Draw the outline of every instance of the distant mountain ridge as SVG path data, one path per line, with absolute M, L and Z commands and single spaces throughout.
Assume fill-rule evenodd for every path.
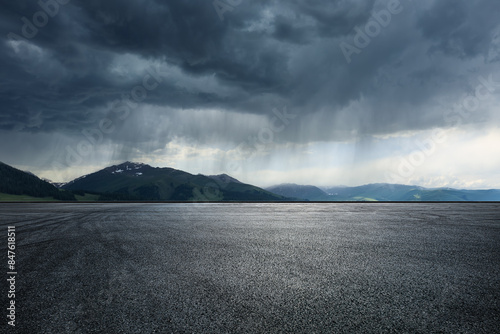
M 316 196 L 311 194 L 309 186 L 292 185 L 288 184 L 285 188 L 281 185 L 265 188 L 277 194 L 289 194 L 293 193 L 295 197 L 303 200 L 322 201 L 500 201 L 500 190 L 495 189 L 487 190 L 465 190 L 446 188 L 426 188 L 418 186 L 414 186 L 395 184 L 377 183 L 354 187 L 341 186 L 333 187 L 322 187 L 323 194 Z
M 111 201 L 146 201 L 312 201 L 471 201 L 500 201 L 500 189 L 482 190 L 469 190 L 446 188 L 426 188 L 418 186 L 379 183 L 353 187 L 342 186 L 328 187 L 318 187 L 310 185 L 301 185 L 290 183 L 273 186 L 266 189 L 243 183 L 227 174 L 213 175 L 195 175 L 168 167 L 155 167 L 142 163 L 128 161 L 121 164 L 110 166 L 93 173 L 79 177 L 67 183 L 50 183 L 29 172 L 25 172 L 0 162 L 0 201 L 24 200 Z

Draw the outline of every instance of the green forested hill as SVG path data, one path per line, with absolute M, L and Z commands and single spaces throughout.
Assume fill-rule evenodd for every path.
M 45 201 L 48 198 L 52 198 L 56 200 L 76 200 L 73 194 L 69 192 L 60 190 L 51 184 L 29 173 L 22 171 L 0 162 L 0 193 L 11 195 L 22 195 L 38 198 L 44 198 Z M 15 200 L 15 196 L 11 198 Z
M 96 172 L 76 179 L 66 184 L 62 188 L 67 190 L 100 193 L 99 200 L 122 200 L 179 201 L 278 201 L 289 200 L 285 197 L 275 194 L 254 186 L 241 183 L 234 179 L 214 176 L 210 177 L 203 175 L 194 175 L 183 171 L 170 168 L 156 168 L 145 164 L 129 162 L 108 167 Z

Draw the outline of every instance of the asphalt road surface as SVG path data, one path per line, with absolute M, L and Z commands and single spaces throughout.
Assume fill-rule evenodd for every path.
M 500 333 L 500 204 L 184 204 L 44 204 L 0 204 L 1 249 L 4 273 L 7 277 L 7 226 L 16 226 L 15 328 L 7 324 L 9 282 L 2 278 L 2 333 L 353 333 Z

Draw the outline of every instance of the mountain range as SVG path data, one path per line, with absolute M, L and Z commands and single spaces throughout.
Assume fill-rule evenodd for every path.
M 448 188 L 426 188 L 422 187 L 396 184 L 377 183 L 354 187 L 341 186 L 333 187 L 322 187 L 308 186 L 293 184 L 283 184 L 266 188 L 267 190 L 277 194 L 311 201 L 417 201 L 500 201 L 500 190 L 493 189 L 487 190 L 463 190 Z
M 194 175 L 177 169 L 153 167 L 146 164 L 130 162 L 126 162 L 121 164 L 108 167 L 94 173 L 80 177 L 61 186 L 62 189 L 76 192 L 82 196 L 86 194 L 100 194 L 100 200 L 125 200 L 174 201 L 286 201 L 291 199 L 284 196 L 278 195 L 252 185 L 245 184 L 225 174 L 212 176 Z
M 210 201 L 500 201 L 500 190 L 463 190 L 447 188 L 426 188 L 415 186 L 379 183 L 353 187 L 342 186 L 330 187 L 318 187 L 311 185 L 281 184 L 263 189 L 240 181 L 226 174 L 205 176 L 201 174 L 195 175 L 177 169 L 154 167 L 146 164 L 127 161 L 118 165 L 114 165 L 65 183 L 50 183 L 29 172 L 22 171 L 0 162 L 0 201 L 150 201 L 185 201 L 189 202 Z

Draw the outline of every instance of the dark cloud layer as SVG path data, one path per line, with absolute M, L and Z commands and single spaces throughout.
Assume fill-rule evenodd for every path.
M 436 1 L 428 10 L 421 14 L 417 24 L 424 37 L 429 38 L 433 44 L 430 51 L 439 51 L 453 56 L 462 57 L 474 57 L 480 55 L 486 55 L 488 51 L 494 29 L 498 26 L 498 22 L 493 19 L 493 13 L 499 13 L 500 9 L 500 3 L 497 1 L 481 0 L 471 1 L 457 1 L 448 0 L 444 1 Z
M 122 148 L 124 142 L 141 150 L 141 141 L 155 142 L 150 147 L 158 148 L 174 138 L 203 142 L 218 140 L 238 144 L 263 126 L 257 121 L 255 129 L 234 120 L 239 115 L 263 115 L 271 120 L 273 108 L 286 108 L 300 116 L 276 137 L 276 141 L 305 143 L 312 141 L 346 140 L 352 137 L 449 126 L 435 110 L 451 109 L 475 85 L 479 76 L 485 76 L 498 70 L 498 49 L 492 48 L 492 42 L 498 35 L 500 4 L 497 0 L 452 1 L 421 1 L 400 0 L 401 11 L 391 16 L 389 23 L 369 39 L 368 45 L 351 54 L 352 61 L 348 64 L 340 46 L 343 41 L 355 47 L 357 28 L 364 29 L 375 20 L 372 14 L 386 11 L 395 0 L 380 1 L 302 0 L 280 1 L 244 1 L 225 12 L 221 21 L 212 1 L 154 0 L 73 0 L 48 9 L 54 11 L 43 27 L 30 26 L 23 31 L 34 36 L 16 41 L 28 19 L 30 25 L 42 9 L 37 1 L 14 1 L 0 0 L 0 76 L 0 130 L 4 133 L 59 134 L 68 138 L 80 138 L 82 129 L 93 126 L 104 117 L 110 117 L 114 105 L 135 86 L 142 83 L 148 68 L 162 74 L 162 81 L 135 110 L 135 115 L 117 126 L 127 127 L 127 122 L 137 121 L 141 116 L 162 119 L 162 123 L 145 123 L 143 131 L 137 130 L 132 142 L 125 131 L 114 131 L 108 138 Z M 204 126 L 212 122 L 210 112 L 203 116 L 203 110 L 219 110 L 231 115 L 220 121 L 228 126 Z M 168 124 L 170 128 L 157 131 L 153 127 Z M 485 118 L 479 116 L 465 120 L 472 123 Z M 55 0 L 42 1 L 47 4 L 56 4 Z M 192 110 L 200 111 L 194 120 Z

